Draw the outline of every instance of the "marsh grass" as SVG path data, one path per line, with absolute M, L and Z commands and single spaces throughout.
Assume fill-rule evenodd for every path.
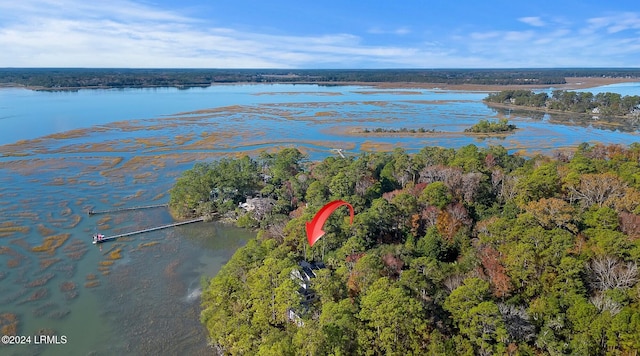
M 122 248 L 118 248 L 108 254 L 108 258 L 112 260 L 117 260 L 122 258 Z
M 51 280 L 54 276 L 55 275 L 52 273 L 47 273 L 39 278 L 32 281 L 26 284 L 26 287 L 29 288 L 38 287 L 46 285 L 50 279 Z
M 85 281 L 84 287 L 87 288 L 94 288 L 99 286 L 100 285 L 100 281 L 98 280 L 91 280 L 86 282 Z
M 31 227 L 27 226 L 19 226 L 15 223 L 11 221 L 7 221 L 0 224 L 0 237 L 8 237 L 12 236 L 16 233 L 21 233 L 25 234 L 29 232 Z
M 389 143 L 373 142 L 369 141 L 366 141 L 360 144 L 360 150 L 362 151 L 377 152 L 392 151 L 394 147 L 398 147 L 397 146 Z
M 0 328 L 2 335 L 17 335 L 19 330 L 18 327 L 19 319 L 17 314 L 5 312 L 5 313 L 0 314 Z
M 88 251 L 87 244 L 81 240 L 73 240 L 63 248 L 66 256 L 71 260 L 77 261 L 81 259 Z
M 112 216 L 107 215 L 99 219 L 96 223 L 96 225 L 101 226 L 106 225 L 106 223 L 112 220 Z
M 160 193 L 155 196 L 150 200 L 155 201 L 162 199 L 166 196 L 166 193 L 162 192 L 164 193 Z
M 32 248 L 32 252 L 44 252 L 52 256 L 58 248 L 63 245 L 66 240 L 70 237 L 70 233 L 64 233 L 56 235 L 49 236 L 44 238 L 42 245 L 36 246 Z
M 41 272 L 46 270 L 54 264 L 61 261 L 63 259 L 59 258 L 43 258 L 42 260 L 41 258 L 39 264 Z
M 38 224 L 37 227 L 37 229 L 40 235 L 44 237 L 46 236 L 53 235 L 55 232 L 55 230 L 47 227 L 43 224 Z
M 140 249 L 148 247 L 151 247 L 159 244 L 161 242 L 155 241 L 151 241 L 153 242 L 141 243 L 140 243 L 136 249 Z

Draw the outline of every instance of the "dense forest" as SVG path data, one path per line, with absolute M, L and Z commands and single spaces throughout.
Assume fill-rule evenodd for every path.
M 537 93 L 527 90 L 507 90 L 490 94 L 483 100 L 488 103 L 495 103 L 546 109 L 580 113 L 595 114 L 605 116 L 624 116 L 637 118 L 640 117 L 640 96 L 636 95 L 632 96 L 623 96 L 617 93 L 610 92 L 594 94 L 590 92 L 581 92 L 558 90 L 554 90 L 551 96 L 544 92 Z
M 204 87 L 221 83 L 320 83 L 324 84 L 354 82 L 399 82 L 422 83 L 504 85 L 525 84 L 530 85 L 565 84 L 565 77 L 625 77 L 640 78 L 640 70 L 631 68 L 552 69 L 371 69 L 367 70 L 349 69 L 170 69 L 98 69 L 76 68 L 0 68 L 0 85 L 18 85 L 43 90 L 90 88 L 170 87 L 186 88 L 191 87 Z
M 171 208 L 177 215 L 188 216 L 214 212 L 237 217 L 238 225 L 258 229 L 258 237 L 239 249 L 221 271 L 204 285 L 201 318 L 217 351 L 227 354 L 291 355 L 404 354 L 479 355 L 595 354 L 634 355 L 640 347 L 640 164 L 640 143 L 625 147 L 582 144 L 574 150 L 557 151 L 553 156 L 538 156 L 528 159 L 508 153 L 501 145 L 482 148 L 471 145 L 455 150 L 427 146 L 414 155 L 399 149 L 389 153 L 364 153 L 357 157 L 329 157 L 320 162 L 310 162 L 294 148 L 253 158 L 229 159 L 197 164 L 180 177 L 171 192 Z M 324 224 L 325 235 L 311 248 L 306 241 L 305 225 L 325 203 L 338 198 L 350 203 L 355 209 L 355 221 L 350 225 L 346 208 L 339 208 Z

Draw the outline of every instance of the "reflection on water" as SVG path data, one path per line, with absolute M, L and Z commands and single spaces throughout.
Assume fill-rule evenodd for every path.
M 205 267 L 216 272 L 234 250 L 245 242 L 251 234 L 246 231 L 224 227 L 216 223 L 206 223 L 199 226 L 182 227 L 153 236 L 149 234 L 148 239 L 161 238 L 163 242 L 147 249 L 142 249 L 135 252 L 129 264 L 114 267 L 108 278 L 110 288 L 103 288 L 98 293 L 101 299 L 108 301 L 102 310 L 103 315 L 114 325 L 118 325 L 116 340 L 123 340 L 114 350 L 119 353 L 150 354 L 210 354 L 211 350 L 207 349 L 205 331 L 199 323 L 199 298 L 201 293 L 199 269 Z M 191 239 L 193 235 L 209 235 L 210 240 L 215 240 L 219 248 L 203 253 L 202 244 Z
M 86 211 L 165 203 L 175 178 L 195 162 L 289 146 L 298 147 L 315 159 L 330 155 L 333 147 L 350 151 L 388 149 L 399 146 L 414 152 L 429 144 L 455 148 L 471 143 L 482 145 L 501 144 L 511 150 L 527 149 L 545 151 L 586 141 L 627 144 L 638 141 L 637 127 L 631 132 L 622 132 L 623 124 L 614 130 L 600 129 L 597 122 L 572 117 L 571 125 L 561 124 L 557 117 L 540 113 L 501 112 L 489 108 L 480 101 L 485 94 L 420 90 L 398 92 L 369 90 L 361 91 L 354 87 L 278 86 L 256 85 L 180 91 L 168 90 L 81 91 L 77 93 L 29 93 L 0 90 L 0 100 L 18 95 L 7 113 L 0 112 L 2 129 L 16 124 L 15 117 L 25 117 L 22 127 L 36 126 L 38 119 L 49 124 L 61 113 L 67 112 L 71 131 L 19 142 L 27 137 L 10 130 L 0 130 L 1 142 L 14 142 L 0 147 L 0 325 L 3 333 L 65 335 L 68 341 L 65 345 L 0 346 L 0 354 L 152 354 L 165 353 L 208 354 L 204 330 L 199 323 L 200 277 L 213 276 L 237 248 L 254 234 L 217 223 L 201 223 L 124 238 L 97 247 L 90 243 L 91 235 L 99 231 L 107 236 L 165 224 L 173 220 L 164 208 L 88 216 Z M 509 136 L 482 138 L 462 134 L 401 137 L 397 136 L 357 136 L 345 134 L 352 127 L 421 128 L 460 133 L 481 119 L 490 119 L 507 115 L 521 129 Z M 114 106 L 102 117 L 80 120 L 95 114 L 88 103 L 98 103 L 102 99 Z M 158 105 L 167 116 L 139 120 L 141 113 L 157 113 Z M 53 114 L 49 117 L 42 103 L 52 103 Z M 114 104 L 123 104 L 121 113 Z

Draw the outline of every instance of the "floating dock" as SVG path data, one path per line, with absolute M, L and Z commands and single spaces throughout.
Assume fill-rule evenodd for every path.
M 201 222 L 205 220 L 203 218 L 196 219 L 169 224 L 145 229 L 116 235 L 105 237 L 99 240 L 94 239 L 93 243 L 96 244 L 117 239 L 123 237 L 130 236 L 163 229 L 189 224 L 197 222 Z
M 104 210 L 90 210 L 88 211 L 88 215 L 93 215 L 111 213 L 115 213 L 119 212 L 135 210 L 148 209 L 155 208 L 166 207 L 169 205 L 167 204 L 157 204 L 155 205 L 149 205 L 141 206 L 129 207 L 119 208 Z

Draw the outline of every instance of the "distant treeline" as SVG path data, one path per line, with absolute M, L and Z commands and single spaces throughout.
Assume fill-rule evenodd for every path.
M 640 77 L 640 69 L 454 69 L 398 69 L 342 70 L 330 69 L 306 70 L 276 69 L 95 69 L 73 68 L 0 68 L 0 85 L 19 85 L 34 88 L 54 89 L 103 87 L 108 88 L 143 87 L 202 87 L 220 83 L 321 83 L 366 82 L 395 82 L 492 85 L 536 84 L 565 84 L 565 77 Z
M 610 92 L 594 94 L 589 92 L 576 92 L 572 91 L 556 90 L 552 92 L 551 97 L 546 93 L 536 93 L 526 90 L 507 90 L 496 93 L 492 93 L 485 98 L 485 102 L 505 104 L 530 107 L 542 108 L 579 113 L 586 113 L 607 116 L 632 116 L 636 117 L 640 116 L 640 96 L 623 96 L 617 93 L 610 93 Z

